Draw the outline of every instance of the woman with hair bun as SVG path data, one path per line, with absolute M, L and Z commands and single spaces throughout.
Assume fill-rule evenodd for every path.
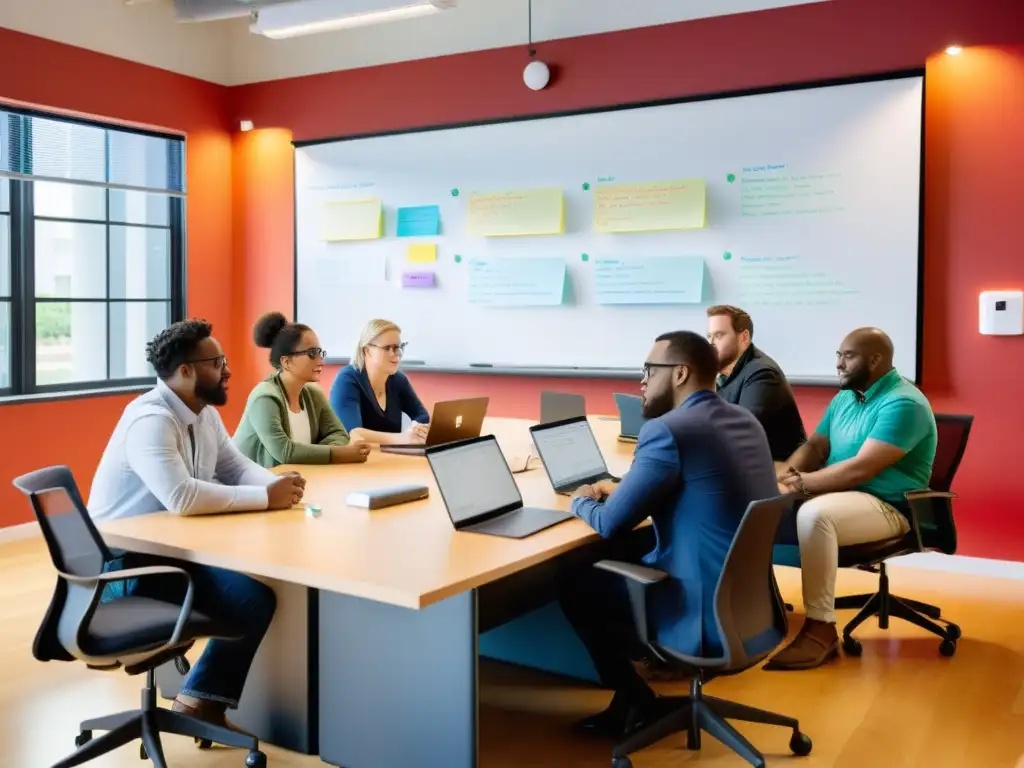
M 316 464 L 365 462 L 371 447 L 366 443 L 352 440 L 332 409 L 325 395 L 316 383 L 322 374 L 325 353 L 315 332 L 306 325 L 288 322 L 281 312 L 272 312 L 261 316 L 254 329 L 254 340 L 259 347 L 268 349 L 275 372 L 255 387 L 249 397 L 239 426 L 233 439 L 239 450 L 249 458 L 267 468 L 283 464 Z

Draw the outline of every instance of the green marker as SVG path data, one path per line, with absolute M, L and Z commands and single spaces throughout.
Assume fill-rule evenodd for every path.
M 736 177 L 734 174 L 730 173 L 726 175 L 727 182 L 732 183 L 735 181 Z
M 732 253 L 727 251 L 723 253 L 723 258 L 726 262 L 732 259 Z

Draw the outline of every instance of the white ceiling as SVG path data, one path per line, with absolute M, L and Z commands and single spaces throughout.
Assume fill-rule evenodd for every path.
M 0 27 L 5 27 L 223 84 L 241 84 L 527 43 L 527 0 L 459 0 L 459 8 L 439 14 L 394 23 L 276 41 L 250 34 L 246 18 L 192 24 L 176 22 L 170 0 L 137 0 L 129 6 L 124 0 L 0 0 Z M 682 21 L 829 0 L 533 0 L 533 37 L 536 42 Z

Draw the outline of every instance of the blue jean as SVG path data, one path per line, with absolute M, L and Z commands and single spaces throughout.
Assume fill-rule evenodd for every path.
M 238 640 L 211 639 L 181 687 L 180 694 L 223 703 L 232 709 L 237 707 L 250 667 L 261 642 L 271 623 L 276 607 L 276 598 L 272 589 L 251 577 L 223 569 L 128 552 L 118 553 L 115 559 L 105 564 L 104 571 L 108 572 L 151 565 L 168 565 L 182 568 L 190 574 L 194 585 L 193 609 L 209 616 L 223 616 L 244 628 L 244 635 Z M 180 604 L 186 594 L 187 586 L 182 576 L 160 575 L 108 584 L 100 600 L 106 602 L 126 596 L 139 596 Z

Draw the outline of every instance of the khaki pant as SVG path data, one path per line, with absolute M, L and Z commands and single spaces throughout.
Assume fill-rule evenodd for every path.
M 909 531 L 909 521 L 891 506 L 867 493 L 853 491 L 825 494 L 809 500 L 798 509 L 796 524 L 800 550 L 803 594 L 806 617 L 829 623 L 835 623 L 835 585 L 838 567 L 838 547 L 863 544 L 904 535 Z

